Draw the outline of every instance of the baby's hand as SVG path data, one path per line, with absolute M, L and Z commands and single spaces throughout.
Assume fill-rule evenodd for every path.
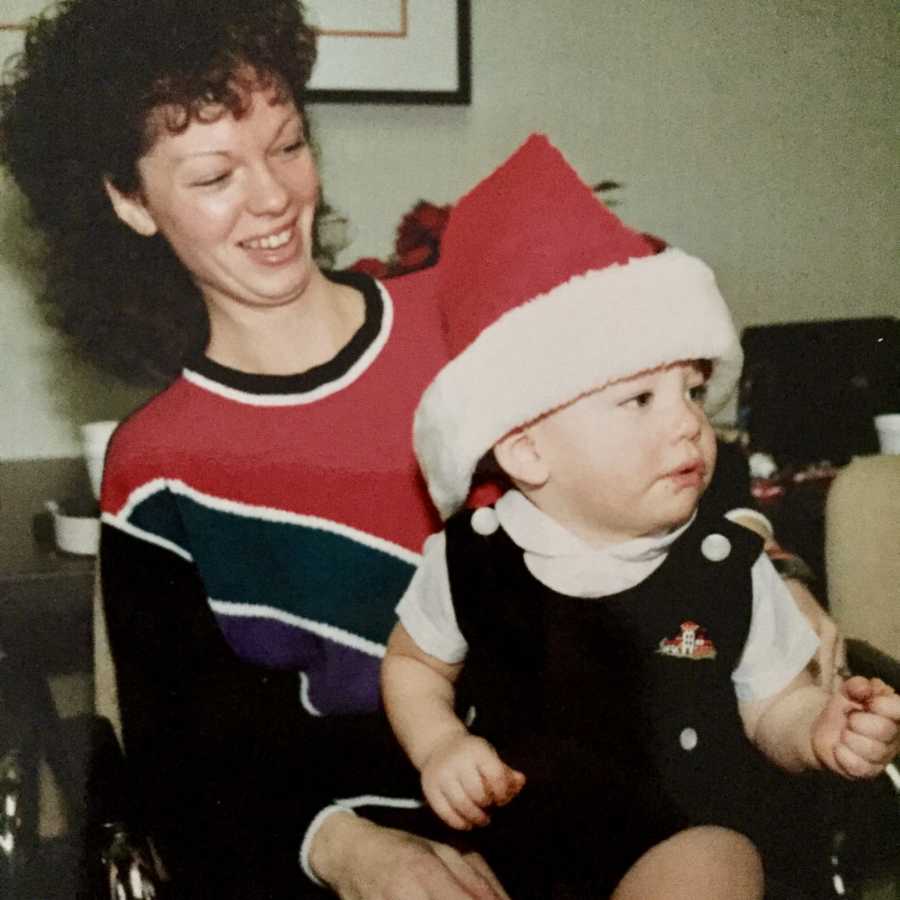
M 813 746 L 817 756 L 823 764 L 845 777 L 854 778 L 871 778 L 881 773 L 885 767 L 900 751 L 900 699 L 892 688 L 877 678 L 871 679 L 855 676 L 846 681 L 832 698 L 817 721 L 813 732 Z
M 513 799 L 525 784 L 525 775 L 509 767 L 501 760 L 491 744 L 482 738 L 466 733 L 454 735 L 433 751 L 422 768 L 422 785 L 425 796 L 434 812 L 448 825 L 459 830 L 467 830 L 474 826 L 487 825 L 490 820 L 484 810 L 493 805 L 501 806 Z

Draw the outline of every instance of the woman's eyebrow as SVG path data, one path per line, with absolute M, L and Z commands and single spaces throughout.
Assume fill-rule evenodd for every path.
M 305 136 L 305 127 L 302 118 L 299 113 L 295 111 L 290 113 L 285 117 L 273 136 L 273 142 L 278 140 L 283 134 L 288 127 L 297 123 Z
M 212 156 L 230 156 L 230 151 L 223 149 L 209 149 L 207 150 L 200 150 L 187 152 L 176 157 L 174 162 L 178 163 L 199 157 Z
M 295 124 L 299 125 L 303 137 L 305 137 L 305 126 L 302 118 L 299 113 L 293 112 L 287 114 L 275 131 L 269 143 L 270 146 L 282 138 L 286 129 Z M 231 155 L 231 150 L 211 148 L 184 152 L 174 158 L 176 164 L 195 158 L 209 156 L 223 156 L 227 157 Z

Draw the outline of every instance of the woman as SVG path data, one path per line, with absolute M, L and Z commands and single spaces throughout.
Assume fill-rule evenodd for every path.
M 409 436 L 412 412 L 420 391 L 444 362 L 427 271 L 380 285 L 364 275 L 325 274 L 315 225 L 323 204 L 302 95 L 315 58 L 315 41 L 295 0 L 63 0 L 52 16 L 33 22 L 24 53 L 2 94 L 1 156 L 26 196 L 47 244 L 45 297 L 57 323 L 93 362 L 127 377 L 170 384 L 124 423 L 112 441 L 105 467 L 101 564 L 105 607 L 118 684 L 126 751 L 142 787 L 143 812 L 169 871 L 189 897 L 299 897 L 311 886 L 298 867 L 345 898 L 503 898 L 504 892 L 481 858 L 372 822 L 361 800 L 330 808 L 334 798 L 366 793 L 372 770 L 403 764 L 376 709 L 379 657 L 424 539 L 437 525 L 414 462 Z
M 103 496 L 102 580 L 127 752 L 143 786 L 144 812 L 168 868 L 190 896 L 298 896 L 308 882 L 297 865 L 307 825 L 335 796 L 327 787 L 334 768 L 347 790 L 375 752 L 387 757 L 377 717 L 327 718 L 328 714 L 374 711 L 380 649 L 423 540 L 435 523 L 417 474 L 409 439 L 412 404 L 443 358 L 424 275 L 386 291 L 366 276 L 324 275 L 315 231 L 321 193 L 302 96 L 315 56 L 315 39 L 294 0 L 223 0 L 195 5 L 178 0 L 70 0 L 29 28 L 25 53 L 3 95 L 3 154 L 49 243 L 46 293 L 62 326 L 91 360 L 130 377 L 176 380 L 122 426 L 110 445 Z M 503 897 L 502 891 L 481 861 L 345 814 L 324 817 L 304 848 L 304 865 L 344 896 Z

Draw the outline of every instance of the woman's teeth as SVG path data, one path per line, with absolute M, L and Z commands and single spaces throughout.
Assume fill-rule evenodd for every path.
M 263 237 L 245 242 L 245 246 L 249 249 L 260 249 L 269 250 L 276 249 L 286 244 L 291 239 L 291 229 L 289 228 L 277 234 Z

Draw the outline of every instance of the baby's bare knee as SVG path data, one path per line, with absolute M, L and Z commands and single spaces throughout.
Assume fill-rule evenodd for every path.
M 647 851 L 627 873 L 613 895 L 614 900 L 632 900 L 665 897 L 671 900 L 690 900 L 701 897 L 711 900 L 759 900 L 764 894 L 764 880 L 761 858 L 754 844 L 742 834 L 717 826 L 701 826 L 682 831 Z

